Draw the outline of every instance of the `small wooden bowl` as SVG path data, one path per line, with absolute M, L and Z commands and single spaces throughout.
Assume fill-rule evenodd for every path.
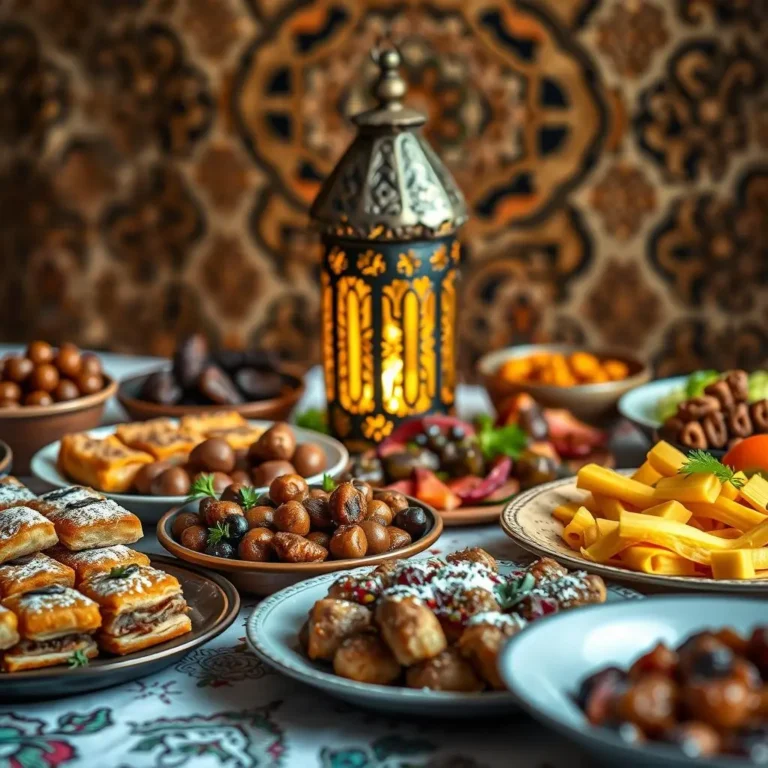
M 409 558 L 431 547 L 439 538 L 443 529 L 442 519 L 431 507 L 412 497 L 407 497 L 409 505 L 423 508 L 431 524 L 422 538 L 398 550 L 368 557 L 308 563 L 285 563 L 277 562 L 259 563 L 213 557 L 184 547 L 173 538 L 172 527 L 175 518 L 182 512 L 198 512 L 199 500 L 170 509 L 158 522 L 156 532 L 158 540 L 163 547 L 181 560 L 223 574 L 242 592 L 267 595 L 306 579 L 325 573 L 347 570 L 363 566 L 376 566 L 387 560 Z
M 0 440 L 4 440 L 13 451 L 14 471 L 20 475 L 29 474 L 31 457 L 41 448 L 51 442 L 58 440 L 65 434 L 86 431 L 99 425 L 106 402 L 117 392 L 117 383 L 110 377 L 103 373 L 104 386 L 99 392 L 68 401 L 45 406 L 22 406 L 11 408 L 0 409 Z
M 618 417 L 617 404 L 622 395 L 632 389 L 648 382 L 651 378 L 651 368 L 641 361 L 624 353 L 607 350 L 590 350 L 578 345 L 558 344 L 542 344 L 510 347 L 485 354 L 478 362 L 476 368 L 482 379 L 491 400 L 497 411 L 501 411 L 505 402 L 510 396 L 524 392 L 529 394 L 543 407 L 567 409 L 577 418 L 589 424 L 600 427 L 610 426 Z M 626 363 L 629 369 L 629 376 L 623 380 L 594 384 L 586 384 L 567 387 L 520 382 L 509 382 L 500 379 L 497 374 L 502 365 L 510 359 L 527 357 L 535 353 L 570 354 L 579 351 L 589 352 L 602 359 L 609 358 L 616 359 Z
M 186 415 L 220 411 L 235 411 L 247 419 L 257 419 L 279 421 L 286 420 L 304 393 L 305 387 L 303 376 L 296 367 L 285 365 L 278 370 L 286 382 L 280 397 L 244 403 L 239 405 L 227 406 L 213 404 L 207 405 L 165 405 L 139 399 L 138 394 L 149 375 L 155 371 L 148 372 L 122 380 L 118 390 L 118 400 L 132 420 L 141 421 L 161 417 L 180 418 Z

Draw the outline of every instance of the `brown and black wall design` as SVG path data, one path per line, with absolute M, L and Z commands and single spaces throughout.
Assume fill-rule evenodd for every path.
M 367 51 L 387 33 L 400 42 L 410 87 L 409 102 L 429 115 L 425 133 L 462 187 L 473 216 L 461 233 L 464 254 L 459 292 L 459 363 L 465 374 L 483 351 L 504 344 L 551 338 L 631 348 L 654 358 L 664 375 L 700 366 L 759 365 L 768 361 L 768 4 L 758 0 L 0 0 L 0 254 L 4 280 L 0 327 L 5 338 L 45 336 L 123 350 L 168 352 L 179 334 L 200 327 L 225 344 L 263 343 L 309 365 L 320 357 L 320 242 L 307 227 L 308 205 L 354 134 L 347 116 L 367 106 L 373 69 Z

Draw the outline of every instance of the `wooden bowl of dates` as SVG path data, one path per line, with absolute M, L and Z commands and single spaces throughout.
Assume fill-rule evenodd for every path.
M 106 402 L 116 393 L 117 383 L 103 372 L 101 360 L 94 353 L 83 353 L 72 343 L 64 343 L 56 349 L 45 341 L 33 341 L 22 354 L 10 354 L 0 361 L 0 440 L 4 440 L 13 451 L 14 471 L 19 474 L 28 474 L 32 456 L 43 446 L 61 438 L 65 433 L 85 431 L 99 425 Z
M 278 542 L 280 535 L 293 545 L 304 542 L 316 549 L 314 536 L 322 535 L 313 510 L 311 516 L 312 520 L 304 536 L 286 532 L 291 526 L 283 524 L 285 517 L 303 503 L 294 500 L 280 504 L 273 502 L 274 517 L 265 522 L 259 518 L 267 509 L 262 500 L 270 495 L 275 484 L 289 485 L 291 476 L 284 476 L 274 481 L 268 494 L 263 494 L 254 507 L 246 508 L 244 515 L 249 527 L 230 548 L 230 557 L 211 554 L 217 545 L 212 548 L 210 535 L 217 527 L 209 527 L 218 514 L 214 505 L 208 511 L 200 505 L 210 499 L 197 500 L 172 508 L 159 521 L 156 531 L 160 544 L 179 559 L 223 574 L 242 592 L 267 595 L 316 575 L 366 566 L 374 566 L 388 560 L 409 558 L 432 547 L 442 534 L 443 526 L 441 518 L 433 508 L 417 499 L 403 495 L 389 503 L 377 500 L 393 511 L 400 504 L 400 511 L 418 524 L 412 535 L 408 534 L 403 545 L 385 549 L 366 542 L 368 550 L 364 556 L 348 557 L 345 549 L 336 549 L 332 541 L 326 541 L 327 549 L 320 547 L 326 559 L 305 562 L 285 561 L 285 554 Z M 271 538 L 262 545 L 266 553 L 262 561 L 239 559 L 244 553 L 243 546 L 250 544 L 249 538 L 258 538 L 263 535 Z M 378 510 L 373 518 L 360 519 L 361 525 L 351 524 L 323 529 L 331 540 L 371 523 L 379 525 Z M 387 531 L 395 531 L 396 514 L 387 523 L 380 523 Z M 196 534 L 203 534 L 202 547 L 193 548 Z M 309 486 L 310 493 L 322 491 L 317 486 Z M 228 547 L 227 542 L 219 539 L 218 546 Z M 397 527 L 398 538 L 407 531 Z M 210 518 L 203 524 L 202 519 L 207 513 Z M 226 490 L 219 501 L 228 498 Z M 351 484 L 342 482 L 338 488 Z
M 496 410 L 501 413 L 507 400 L 518 393 L 527 392 L 543 407 L 567 409 L 577 418 L 593 426 L 608 427 L 618 419 L 617 403 L 624 393 L 651 380 L 651 368 L 640 360 L 625 353 L 608 350 L 591 351 L 577 345 L 561 344 L 533 344 L 509 347 L 486 354 L 477 363 L 476 369 Z M 583 376 L 577 375 L 571 366 L 584 364 Z

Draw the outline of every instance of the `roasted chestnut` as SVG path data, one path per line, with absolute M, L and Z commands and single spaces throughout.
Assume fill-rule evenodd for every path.
M 296 449 L 296 439 L 292 429 L 289 425 L 281 422 L 275 424 L 263 433 L 255 443 L 249 448 L 249 458 L 253 461 L 283 460 L 287 461 L 291 460 Z
M 356 488 L 352 482 L 345 482 L 338 485 L 329 498 L 329 506 L 332 519 L 338 525 L 346 525 L 353 524 L 365 519 L 367 504 L 365 496 L 361 491 Z
M 269 489 L 269 493 L 272 500 L 279 505 L 291 501 L 303 501 L 307 496 L 309 490 L 305 479 L 296 474 L 286 474 L 274 479 L 270 485 Z

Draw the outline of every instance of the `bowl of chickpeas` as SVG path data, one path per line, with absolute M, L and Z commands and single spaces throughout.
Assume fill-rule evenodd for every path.
M 117 383 L 104 373 L 100 358 L 93 353 L 83 352 L 75 345 L 67 342 L 55 347 L 44 341 L 33 341 L 23 352 L 8 355 L 0 360 L 0 438 L 8 443 L 13 452 L 13 470 L 18 474 L 29 474 L 31 457 L 42 447 L 61 438 L 64 434 L 89 430 L 99 425 L 107 400 L 116 393 Z
M 577 418 L 589 424 L 602 427 L 608 426 L 618 418 L 617 402 L 624 393 L 651 380 L 651 368 L 639 359 L 623 352 L 586 350 L 580 346 L 565 344 L 541 344 L 509 347 L 486 354 L 478 361 L 477 370 L 496 409 L 502 413 L 509 398 L 525 391 L 544 407 L 567 409 Z
M 433 508 L 423 502 L 394 490 L 373 488 L 368 482 L 356 480 L 337 483 L 326 476 L 323 487 L 310 485 L 298 474 L 286 474 L 273 479 L 266 494 L 235 482 L 221 493 L 191 500 L 168 511 L 158 522 L 157 536 L 161 546 L 180 559 L 222 573 L 242 592 L 266 595 L 316 575 L 368 565 L 374 566 L 387 560 L 408 558 L 431 547 L 442 533 L 442 519 Z

